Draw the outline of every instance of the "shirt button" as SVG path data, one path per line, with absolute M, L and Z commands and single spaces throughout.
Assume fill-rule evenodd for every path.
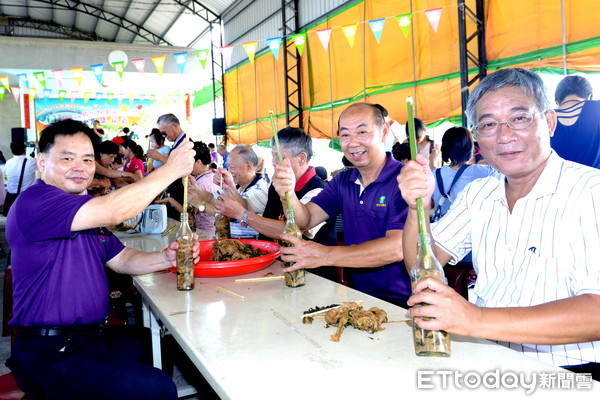
M 363 204 L 363 201 L 361 199 L 360 204 Z

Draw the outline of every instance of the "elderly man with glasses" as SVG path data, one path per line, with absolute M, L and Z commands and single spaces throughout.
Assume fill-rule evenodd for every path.
M 549 101 L 541 78 L 532 72 L 517 68 L 500 70 L 488 76 L 479 84 L 470 97 L 466 113 L 472 123 L 484 157 L 501 175 L 478 180 L 467 186 L 446 215 L 431 228 L 436 256 L 442 265 L 459 261 L 472 249 L 474 267 L 478 275 L 474 290 L 476 304 L 470 303 L 438 280 L 428 278 L 417 284 L 408 303 L 411 307 L 426 302 L 424 307 L 412 307 L 409 312 L 417 325 L 423 328 L 495 340 L 525 354 L 575 371 L 592 373 L 594 379 L 599 380 L 600 343 L 600 245 L 600 171 L 561 159 L 549 146 L 556 124 L 556 116 Z M 431 198 L 435 183 L 424 158 L 419 157 L 405 166 L 398 178 L 399 188 L 410 209 L 404 229 L 402 245 L 407 266 L 411 266 L 417 256 L 417 235 L 416 198 Z

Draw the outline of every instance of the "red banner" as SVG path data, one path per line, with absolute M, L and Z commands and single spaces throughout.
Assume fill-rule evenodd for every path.
M 26 129 L 31 129 L 31 125 L 30 121 L 31 117 L 30 112 L 30 107 L 29 94 L 23 94 L 23 110 L 25 122 L 24 125 Z

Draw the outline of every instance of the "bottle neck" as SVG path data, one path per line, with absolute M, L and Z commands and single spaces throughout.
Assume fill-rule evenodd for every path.
M 431 235 L 428 233 L 419 233 L 418 238 L 418 247 L 420 252 L 426 254 L 431 255 L 433 254 L 431 246 L 432 240 Z
M 288 222 L 295 223 L 295 215 L 293 209 L 287 209 L 286 212 L 286 219 Z

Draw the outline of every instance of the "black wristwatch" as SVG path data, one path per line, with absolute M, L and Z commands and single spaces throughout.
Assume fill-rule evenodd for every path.
M 248 210 L 244 210 L 244 212 L 241 220 L 240 221 L 240 225 L 244 228 L 248 227 L 249 224 L 248 224 L 247 220 L 249 212 Z

